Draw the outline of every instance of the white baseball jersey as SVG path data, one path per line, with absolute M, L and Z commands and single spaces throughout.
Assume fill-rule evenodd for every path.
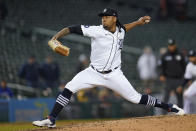
M 188 62 L 185 73 L 184 78 L 189 79 L 193 79 L 191 78 L 196 77 L 196 65 L 194 65 L 191 61 L 189 64 Z
M 91 58 L 90 56 L 91 63 L 97 70 L 102 71 L 107 71 L 111 69 L 112 70 L 116 67 L 120 66 L 121 64 L 121 51 L 123 44 L 125 33 L 124 29 L 121 28 L 121 32 L 120 33 L 118 27 L 116 27 L 116 32 L 114 33 L 109 32 L 109 31 L 104 29 L 102 25 L 98 26 L 86 26 L 82 25 L 81 28 L 84 36 L 90 37 L 91 39 Z
M 121 64 L 121 50 L 123 45 L 123 41 L 125 34 L 125 32 L 122 28 L 120 33 L 118 27 L 116 28 L 116 32 L 112 33 L 104 29 L 102 25 L 98 26 L 86 26 L 82 25 L 81 28 L 84 36 L 87 36 L 91 38 L 91 63 L 89 63 L 93 66 L 90 66 L 86 69 L 78 73 L 71 81 L 67 83 L 65 87 L 67 88 L 74 93 L 80 90 L 92 88 L 97 86 L 104 87 L 108 88 L 118 93 L 123 97 L 129 101 L 133 102 L 134 103 L 138 103 L 141 99 L 141 94 L 138 93 L 132 86 L 126 78 L 121 70 L 120 66 Z M 111 72 L 104 74 L 99 72 L 102 71 L 107 71 L 109 70 L 113 70 Z
M 191 105 L 192 103 L 192 97 L 195 96 L 196 96 L 196 81 L 195 79 L 192 83 L 184 93 L 184 109 L 185 113 L 189 114 L 192 113 Z M 189 79 L 196 78 L 196 65 L 195 65 L 191 62 L 189 63 L 187 64 L 189 65 L 187 65 L 184 77 L 185 79 Z

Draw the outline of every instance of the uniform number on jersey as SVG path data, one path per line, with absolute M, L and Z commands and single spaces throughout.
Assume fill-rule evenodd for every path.
M 119 49 L 122 49 L 123 47 L 123 40 L 125 39 L 119 39 L 118 46 L 119 44 Z

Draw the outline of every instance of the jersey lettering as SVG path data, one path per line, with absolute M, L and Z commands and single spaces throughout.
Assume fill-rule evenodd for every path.
M 119 44 L 119 46 L 120 51 L 123 47 L 123 43 L 124 39 L 119 39 L 118 46 Z

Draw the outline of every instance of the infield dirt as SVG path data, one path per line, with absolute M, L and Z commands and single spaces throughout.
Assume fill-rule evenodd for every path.
M 87 123 L 71 124 L 55 128 L 56 129 L 48 129 L 44 128 L 38 129 L 33 130 L 33 131 L 37 131 L 39 130 L 44 131 L 42 130 L 53 131 L 196 131 L 196 115 L 174 116 L 176 115 L 169 115 L 165 116 L 160 116 L 144 117 L 132 118 L 116 120 L 92 122 Z

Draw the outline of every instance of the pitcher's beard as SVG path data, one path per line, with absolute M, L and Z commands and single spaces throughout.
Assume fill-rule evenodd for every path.
M 103 24 L 103 28 L 107 30 L 108 30 L 108 26 L 104 25 Z
M 104 26 L 102 27 L 106 30 L 110 31 L 111 28 L 107 26 L 102 25 Z

